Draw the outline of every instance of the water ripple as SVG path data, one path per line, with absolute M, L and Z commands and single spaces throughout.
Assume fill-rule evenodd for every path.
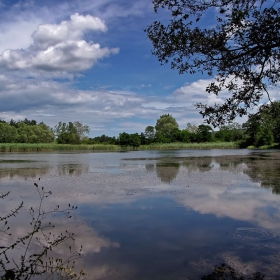
M 273 238 L 278 237 L 278 234 L 274 232 L 269 231 L 257 228 L 243 227 L 239 227 L 241 228 L 236 228 L 236 235 L 241 238 L 247 239 L 260 240 L 270 239 Z

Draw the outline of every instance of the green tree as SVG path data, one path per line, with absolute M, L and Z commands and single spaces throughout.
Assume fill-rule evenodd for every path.
M 138 133 L 133 134 L 129 134 L 125 132 L 119 134 L 119 142 L 120 146 L 130 146 L 136 148 L 140 146 L 141 144 L 141 139 Z
M 155 128 L 152 126 L 148 126 L 145 128 L 145 132 L 144 132 L 147 144 L 149 144 L 153 142 L 154 142 L 155 136 Z
M 265 145 L 272 145 L 270 144 L 274 143 L 274 139 L 272 131 L 270 127 L 266 126 L 259 126 L 257 131 L 256 136 L 255 143 L 254 143 L 257 147 Z
M 140 137 L 141 145 L 143 145 L 150 144 L 150 143 L 147 139 L 144 133 L 142 132 L 141 131 Z
M 89 126 L 85 125 L 84 125 L 81 123 L 77 121 L 75 123 L 74 121 L 74 126 L 76 130 L 76 132 L 79 137 L 80 141 L 82 141 L 84 137 L 85 137 L 90 133 L 90 129 Z
M 168 114 L 163 114 L 165 115 L 161 115 L 159 119 L 157 120 L 155 128 L 156 132 L 155 136 L 157 141 L 158 142 L 167 143 L 172 141 L 172 134 L 174 133 L 174 129 L 178 129 L 180 127 L 179 126 L 175 118 Z
M 57 143 L 62 144 L 80 144 L 83 139 L 90 131 L 88 126 L 84 125 L 79 122 L 73 122 L 75 123 L 69 122 L 68 124 L 60 122 L 54 127 L 54 132 L 57 138 Z
M 45 124 L 41 123 L 37 125 L 33 124 L 28 125 L 25 121 L 23 121 L 17 123 L 17 133 L 16 140 L 14 141 L 21 143 L 49 143 L 54 141 L 54 134 L 50 128 Z
M 17 131 L 15 127 L 9 125 L 8 123 L 4 122 L 0 122 L 0 143 L 11 143 L 15 142 L 17 135 Z
M 183 140 L 183 136 L 181 130 L 179 128 L 175 127 L 171 132 L 170 138 L 170 142 L 182 142 Z
M 208 125 L 207 125 L 202 124 L 198 126 L 198 130 L 197 135 L 198 133 L 198 139 L 197 137 L 198 142 L 211 142 L 212 140 L 212 133 L 213 129 Z
M 191 141 L 191 134 L 189 130 L 187 129 L 183 129 L 181 132 L 182 138 L 182 142 L 186 143 L 190 143 Z
M 246 115 L 248 110 L 259 103 L 264 93 L 269 97 L 268 90 L 269 86 L 276 86 L 280 79 L 279 62 L 280 42 L 280 14 L 279 1 L 257 0 L 207 0 L 203 1 L 195 0 L 153 0 L 155 12 L 159 12 L 160 8 L 168 9 L 172 15 L 169 22 L 155 21 L 145 30 L 154 47 L 153 53 L 162 64 L 171 62 L 171 68 L 176 69 L 181 73 L 188 73 L 193 74 L 197 72 L 206 73 L 211 77 L 215 76 L 215 81 L 209 84 L 205 91 L 218 95 L 225 89 L 229 95 L 224 104 L 217 104 L 210 106 L 200 103 L 196 105 L 203 117 L 207 117 L 207 122 L 215 126 L 231 121 L 236 117 Z M 206 24 L 201 20 L 206 13 L 208 19 Z
M 241 125 L 237 123 L 233 123 L 226 126 L 221 126 L 220 130 L 219 131 L 215 133 L 215 137 L 221 141 L 231 142 L 234 141 L 242 140 L 244 135 L 244 132 Z
M 133 133 L 135 134 L 130 134 L 130 138 L 129 145 L 133 147 L 134 148 L 138 148 L 141 144 L 141 139 L 138 133 Z
M 124 132 L 122 133 L 120 133 L 119 136 L 119 142 L 120 146 L 129 146 L 130 140 L 130 135 L 128 133 Z
M 38 143 L 49 143 L 54 142 L 54 138 L 55 138 L 53 131 L 47 125 L 43 123 L 41 123 L 37 125 L 37 130 L 38 134 L 37 135 L 38 139 Z
M 272 144 L 274 141 L 280 144 L 280 101 L 276 101 L 266 105 L 262 105 L 259 110 L 256 114 L 249 115 L 248 121 L 244 124 L 245 132 L 247 136 L 246 145 L 252 145 L 259 146 Z

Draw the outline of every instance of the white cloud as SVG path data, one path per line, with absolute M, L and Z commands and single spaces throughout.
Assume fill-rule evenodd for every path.
M 213 94 L 208 94 L 206 91 L 206 87 L 214 80 L 208 79 L 201 79 L 191 83 L 187 83 L 183 86 L 173 92 L 173 93 L 175 100 L 180 101 L 184 103 L 189 105 L 201 102 L 206 104 L 209 105 L 219 104 L 224 102 L 223 99 Z
M 14 22 L 0 24 L 2 27 L 0 31 L 0 55 L 6 50 L 11 49 L 25 49 L 29 47 L 32 43 L 32 37 L 31 39 L 32 34 L 38 25 L 42 23 L 42 19 L 37 18 L 33 16 L 31 18 L 27 19 L 15 18 Z
M 0 67 L 12 70 L 33 70 L 67 72 L 76 72 L 86 70 L 90 68 L 99 60 L 112 54 L 118 53 L 119 49 L 115 48 L 111 49 L 107 48 L 101 48 L 100 44 L 85 41 L 83 38 L 85 33 L 91 30 L 96 31 L 98 30 L 104 32 L 108 29 L 105 24 L 101 19 L 88 15 L 84 16 L 77 13 L 71 16 L 70 21 L 63 21 L 60 25 L 52 24 L 44 24 L 39 26 L 32 36 L 33 40 L 33 44 L 29 48 L 25 49 L 8 50 L 4 51 L 0 57 Z
M 34 47 L 43 50 L 45 50 L 51 47 L 68 40 L 73 41 L 77 41 L 81 38 L 86 31 L 93 30 L 99 30 L 103 32 L 107 32 L 107 28 L 104 21 L 96 17 L 93 17 L 89 15 L 83 16 L 76 13 L 70 17 L 70 21 L 63 21 L 60 25 L 54 24 L 45 24 L 39 25 L 36 31 L 32 35 L 34 42 Z

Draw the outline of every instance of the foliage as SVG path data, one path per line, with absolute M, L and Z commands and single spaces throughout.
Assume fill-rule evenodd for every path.
M 280 101 L 275 101 L 267 105 L 262 105 L 259 110 L 256 114 L 249 115 L 248 121 L 243 125 L 246 130 L 246 136 L 247 134 L 246 146 L 253 145 L 257 147 L 264 145 L 270 145 L 274 142 L 280 143 Z
M 44 187 L 39 187 L 37 183 L 33 183 L 39 196 L 39 203 L 38 207 L 29 209 L 30 219 L 30 226 L 26 223 L 26 231 L 23 235 L 10 240 L 6 238 L 8 244 L 0 247 L 0 264 L 4 279 L 32 279 L 42 275 L 47 279 L 56 275 L 56 279 L 63 279 L 64 275 L 73 279 L 75 274 L 69 275 L 69 269 L 72 269 L 76 259 L 82 257 L 81 252 L 82 246 L 79 251 L 71 251 L 71 246 L 69 247 L 70 251 L 68 256 L 63 259 L 59 258 L 55 258 L 53 252 L 55 248 L 67 241 L 75 241 L 73 234 L 68 232 L 57 234 L 51 231 L 55 227 L 51 222 L 47 222 L 47 217 L 51 218 L 52 214 L 62 214 L 67 218 L 71 218 L 70 212 L 78 208 L 70 205 L 64 209 L 60 209 L 58 204 L 53 210 L 47 211 L 43 210 L 43 201 L 53 193 L 44 190 Z M 23 207 L 23 201 L 21 204 L 5 216 L 0 217 L 1 226 L 0 231 L 2 235 L 12 236 L 16 231 L 11 230 L 9 226 L 9 221 L 11 217 L 19 215 Z M 37 253 L 31 254 L 29 250 L 32 244 L 36 244 L 38 249 Z M 10 192 L 0 195 L 1 200 L 7 198 Z M 17 258 L 12 257 L 13 250 L 17 250 Z M 85 274 L 81 270 L 79 280 Z
M 12 120 L 9 122 L 11 123 L 3 122 L 0 123 L 0 143 L 49 143 L 54 141 L 54 135 L 50 128 L 46 124 L 42 123 L 37 124 L 36 120 L 31 120 L 25 119 L 24 121 L 20 121 L 16 122 Z
M 130 139 L 129 146 L 131 146 L 135 148 L 138 148 L 141 144 L 141 140 L 139 135 L 137 134 L 139 133 L 135 133 L 130 135 Z
M 215 137 L 221 141 L 230 141 L 228 142 L 234 141 L 238 141 L 243 139 L 244 135 L 244 130 L 243 130 L 241 125 L 235 122 L 236 123 L 232 123 L 226 126 L 221 126 L 220 130 L 219 131 L 215 133 Z
M 179 126 L 175 118 L 168 114 L 165 114 L 160 116 L 156 123 L 155 128 L 156 131 L 155 136 L 157 142 L 168 143 L 172 142 L 172 138 L 174 138 L 174 133 L 175 135 L 177 131 L 175 130 L 179 128 Z
M 186 143 L 190 143 L 191 141 L 191 132 L 187 129 L 183 129 L 181 132 L 181 136 L 182 142 Z
M 141 144 L 141 140 L 140 137 L 138 133 L 133 134 L 129 134 L 124 132 L 119 134 L 119 142 L 120 146 L 125 146 L 123 147 L 130 146 L 134 148 L 138 148 Z
M 197 142 L 211 142 L 212 140 L 212 136 L 211 132 L 214 130 L 208 125 L 207 125 L 202 124 L 198 126 L 198 130 L 197 132 L 198 136 L 197 138 Z
M 26 118 L 22 121 L 14 121 L 12 118 L 9 123 L 10 125 L 15 127 L 17 128 L 22 124 L 29 125 L 27 126 L 32 126 L 37 125 L 37 121 L 35 120 L 29 120 Z
M 85 137 L 82 141 L 83 144 L 107 144 L 116 145 L 120 143 L 116 137 L 110 137 L 103 134 L 103 135 L 92 138 L 89 138 Z
M 246 115 L 249 108 L 257 105 L 265 92 L 269 95 L 267 91 L 268 87 L 277 85 L 280 77 L 279 64 L 280 38 L 279 1 L 257 0 L 207 0 L 203 1 L 195 0 L 153 0 L 155 12 L 159 12 L 161 7 L 170 10 L 171 18 L 168 23 L 156 21 L 147 27 L 146 32 L 154 47 L 153 53 L 162 64 L 171 61 L 171 68 L 176 69 L 181 73 L 188 73 L 205 72 L 211 77 L 215 75 L 215 81 L 210 84 L 205 91 L 217 95 L 225 90 L 230 94 L 224 104 L 211 106 L 199 103 L 197 107 L 201 109 L 202 116 L 207 118 L 207 122 L 215 126 L 231 121 L 236 117 Z M 207 13 L 207 26 L 202 20 Z
M 3 143 L 11 143 L 15 141 L 17 135 L 17 131 L 15 127 L 11 126 L 5 122 L 1 122 L 0 125 L 0 142 Z
M 145 129 L 144 135 L 145 135 L 146 140 L 146 144 L 149 144 L 153 142 L 155 138 L 155 128 L 152 126 L 147 126 Z
M 58 144 L 80 144 L 83 139 L 90 131 L 88 126 L 84 125 L 79 122 L 73 122 L 75 123 L 69 122 L 68 124 L 60 122 L 55 126 L 54 131 L 57 138 L 57 140 L 56 138 Z
M 74 124 L 75 129 L 78 136 L 80 140 L 81 141 L 82 141 L 84 137 L 90 133 L 90 131 L 89 126 L 85 125 L 84 125 L 78 121 L 75 121 Z

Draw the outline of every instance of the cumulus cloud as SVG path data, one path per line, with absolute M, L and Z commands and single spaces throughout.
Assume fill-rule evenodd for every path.
M 9 23 L 1 23 L 0 38 L 0 55 L 6 50 L 11 49 L 25 49 L 29 47 L 32 43 L 32 34 L 39 24 L 42 24 L 42 20 L 32 16 L 27 19 L 15 18 L 13 22 Z
M 70 21 L 63 21 L 60 25 L 52 24 L 47 24 L 39 25 L 37 29 L 32 36 L 33 39 L 36 43 L 35 47 L 44 50 L 50 47 L 68 40 L 79 40 L 83 35 L 85 31 L 92 30 L 99 30 L 104 32 L 108 31 L 104 21 L 96 17 L 93 17 L 89 15 L 83 16 L 76 13 L 70 16 Z
M 90 68 L 99 60 L 112 54 L 118 53 L 119 49 L 117 48 L 102 48 L 99 43 L 88 42 L 83 39 L 85 33 L 91 31 L 96 31 L 107 32 L 106 23 L 99 18 L 88 15 L 84 16 L 76 13 L 71 16 L 69 21 L 64 21 L 59 24 L 45 24 L 39 25 L 37 29 L 32 35 L 33 43 L 29 48 L 23 49 L 9 49 L 3 52 L 0 58 L 0 67 L 10 70 L 23 70 L 27 69 L 36 70 L 65 72 L 76 72 L 86 70 Z
M 187 83 L 183 86 L 173 92 L 173 93 L 175 100 L 180 101 L 184 103 L 191 104 L 200 103 L 198 102 L 204 103 L 208 105 L 220 104 L 224 102 L 222 98 L 217 96 L 213 94 L 208 94 L 205 89 L 212 81 L 211 79 L 200 79 L 192 83 Z

